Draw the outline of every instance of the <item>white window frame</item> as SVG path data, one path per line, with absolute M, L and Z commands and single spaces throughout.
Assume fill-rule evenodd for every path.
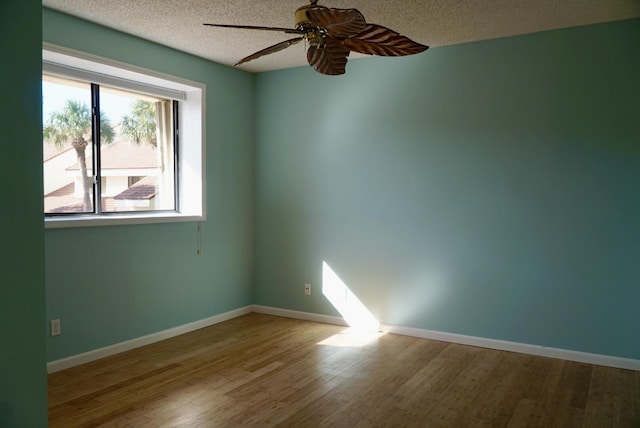
M 43 72 L 64 77 L 92 81 L 99 84 L 155 95 L 163 95 L 169 98 L 180 100 L 179 120 L 178 199 L 179 212 L 129 212 L 121 214 L 76 214 L 44 218 L 45 228 L 57 228 L 135 224 L 198 221 L 206 221 L 205 156 L 205 117 L 206 84 L 188 80 L 47 43 L 43 43 Z

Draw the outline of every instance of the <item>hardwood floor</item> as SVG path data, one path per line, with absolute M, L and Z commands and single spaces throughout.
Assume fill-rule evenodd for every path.
M 171 339 L 49 375 L 49 427 L 237 427 L 242 426 L 337 427 L 640 427 L 640 372 L 604 367 L 389 334 L 364 336 L 346 333 L 342 327 L 254 313 Z

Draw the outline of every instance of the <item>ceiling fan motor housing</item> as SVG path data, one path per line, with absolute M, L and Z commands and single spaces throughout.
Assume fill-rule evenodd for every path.
M 314 4 L 302 6 L 295 11 L 295 25 L 297 29 L 304 31 L 304 36 L 310 46 L 316 46 L 320 47 L 324 45 L 324 40 L 323 35 L 326 34 L 326 29 L 320 28 L 313 24 L 307 14 L 308 10 L 313 6 L 317 8 L 322 6 L 318 6 Z
M 307 27 L 311 25 L 310 19 L 308 18 L 307 14 L 307 10 L 308 10 L 310 6 L 308 4 L 297 9 L 295 13 L 295 21 L 296 27 Z

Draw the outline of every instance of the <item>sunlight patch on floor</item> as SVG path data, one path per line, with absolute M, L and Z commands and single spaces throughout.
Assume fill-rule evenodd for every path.
M 376 342 L 379 338 L 385 334 L 384 332 L 366 332 L 349 329 L 329 337 L 318 343 L 318 345 L 321 345 L 337 347 L 351 347 L 360 348 Z

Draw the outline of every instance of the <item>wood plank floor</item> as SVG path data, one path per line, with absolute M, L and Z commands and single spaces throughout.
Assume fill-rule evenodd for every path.
M 325 427 L 640 427 L 640 372 L 604 367 L 389 334 L 366 336 L 346 333 L 342 327 L 252 313 L 232 320 L 164 341 L 49 375 L 49 427 L 229 427 L 252 426 Z

